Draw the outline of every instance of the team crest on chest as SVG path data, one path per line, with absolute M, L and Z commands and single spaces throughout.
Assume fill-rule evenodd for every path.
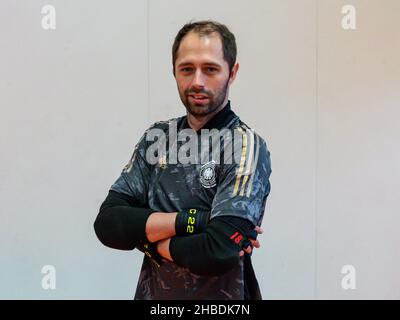
M 215 186 L 216 184 L 216 178 L 215 161 L 213 160 L 203 165 L 200 170 L 200 181 L 201 185 L 205 188 L 210 188 Z

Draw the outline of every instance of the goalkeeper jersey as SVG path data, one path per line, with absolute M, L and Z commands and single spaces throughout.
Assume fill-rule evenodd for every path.
M 232 110 L 229 100 L 227 105 L 205 124 L 202 129 L 196 132 L 191 129 L 185 116 L 154 123 L 144 134 L 136 145 L 132 156 L 115 183 L 111 186 L 111 190 L 131 196 L 137 206 L 147 207 L 155 211 L 166 212 L 174 212 L 189 208 L 196 208 L 211 212 L 211 219 L 218 216 L 234 216 L 243 218 L 249 221 L 255 226 L 261 226 L 265 209 L 266 201 L 270 191 L 270 178 L 271 170 L 270 153 L 264 140 L 243 122 Z M 159 299 L 224 300 L 261 299 L 261 295 L 249 254 L 245 254 L 234 268 L 221 276 L 211 276 L 197 275 L 164 258 L 160 268 L 155 266 L 145 254 L 144 257 L 134 299 L 141 300 Z

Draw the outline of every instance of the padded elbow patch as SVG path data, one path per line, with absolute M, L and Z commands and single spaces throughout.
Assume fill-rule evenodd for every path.
M 242 218 L 234 217 L 217 217 L 212 219 L 205 231 L 206 232 L 186 237 L 175 237 L 171 239 L 169 248 L 172 259 L 179 266 L 188 268 L 191 272 L 200 275 L 216 276 L 221 275 L 229 271 L 239 263 L 239 252 L 246 239 L 246 229 L 251 229 L 252 223 Z

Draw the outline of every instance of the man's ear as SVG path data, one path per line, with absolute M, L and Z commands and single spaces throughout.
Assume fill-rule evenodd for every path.
M 235 80 L 239 67 L 239 63 L 237 61 L 232 68 L 230 75 L 229 84 L 233 83 L 234 79 Z

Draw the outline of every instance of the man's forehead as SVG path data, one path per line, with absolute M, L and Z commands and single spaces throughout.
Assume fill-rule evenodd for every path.
M 200 35 L 194 32 L 190 32 L 183 38 L 178 50 L 177 60 L 178 64 L 195 62 L 193 60 L 198 60 L 201 56 L 203 61 L 204 60 L 209 62 L 220 65 L 223 58 L 222 42 L 218 34 L 214 33 L 209 35 Z

